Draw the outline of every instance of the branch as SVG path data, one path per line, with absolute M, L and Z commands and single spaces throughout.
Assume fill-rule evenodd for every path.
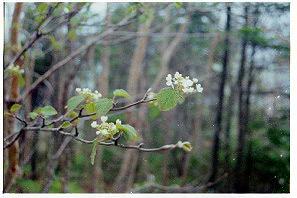
M 45 17 L 39 24 L 36 29 L 33 33 L 31 37 L 25 44 L 21 50 L 17 53 L 9 63 L 5 65 L 5 68 L 9 66 L 10 65 L 14 64 L 25 52 L 40 38 L 46 34 L 41 33 L 40 28 L 41 26 L 45 24 L 45 23 L 50 17 L 53 12 L 58 6 L 61 3 L 57 3 L 55 7 L 53 8 L 50 7 Z
M 18 103 L 24 100 L 38 85 L 49 77 L 57 70 L 68 63 L 71 60 L 86 50 L 91 46 L 95 44 L 106 37 L 106 36 L 110 34 L 114 31 L 123 26 L 125 26 L 131 22 L 132 21 L 129 21 L 137 16 L 136 14 L 132 15 L 132 16 L 125 18 L 120 22 L 116 25 L 105 31 L 98 36 L 92 39 L 84 45 L 77 49 L 64 59 L 60 61 L 54 65 L 46 72 L 35 81 L 29 88 L 25 90 L 24 94 L 15 101 Z
M 24 124 L 24 126 L 21 130 L 10 135 L 4 138 L 4 143 L 8 141 L 10 138 L 15 137 L 3 147 L 5 149 L 9 147 L 19 138 L 21 133 L 25 131 L 41 131 L 54 132 L 58 132 L 63 135 L 70 136 L 74 137 L 74 139 L 82 142 L 88 144 L 92 143 L 96 140 L 90 140 L 92 141 L 82 139 L 78 137 L 78 132 L 76 127 L 76 133 L 74 134 L 63 132 L 61 128 L 60 127 L 52 128 L 44 128 L 47 126 L 51 126 L 49 125 L 55 124 L 61 121 L 67 121 L 67 120 L 64 119 L 67 114 L 67 113 L 57 118 L 46 123 L 44 118 L 42 118 L 42 122 L 41 126 L 35 126 L 35 124 L 31 125 L 33 126 L 28 126 L 28 123 L 15 115 L 11 116 L 15 118 Z M 135 106 L 139 104 L 146 103 L 156 100 L 155 98 L 151 99 L 147 99 L 149 93 L 151 89 L 148 89 L 141 100 L 135 102 L 122 107 L 114 107 L 109 111 L 119 111 L 130 108 L 130 107 Z M 82 114 L 83 110 L 83 108 L 79 110 L 78 116 L 75 117 L 68 121 L 72 123 L 79 118 L 87 117 L 91 117 L 97 113 L 86 114 Z M 120 144 L 116 144 L 116 146 L 124 148 L 135 149 L 146 152 L 150 152 L 151 149 L 144 149 L 139 147 L 141 146 L 128 146 Z M 152 149 L 152 151 L 164 150 L 169 149 L 166 147 L 158 148 Z M 115 145 L 114 142 L 113 144 L 109 144 L 111 145 Z

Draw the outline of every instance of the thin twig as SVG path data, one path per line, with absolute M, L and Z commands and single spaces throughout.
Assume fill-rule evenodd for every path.
M 65 133 L 61 131 L 61 127 L 53 128 L 44 128 L 46 127 L 61 121 L 68 121 L 63 118 L 68 114 L 66 112 L 66 114 L 59 117 L 46 123 L 46 119 L 42 117 L 42 122 L 41 126 L 28 126 L 28 123 L 20 118 L 14 115 L 12 116 L 14 117 L 23 123 L 24 123 L 24 127 L 19 131 L 12 134 L 4 138 L 4 142 L 7 142 L 11 137 L 15 137 L 13 140 L 14 143 L 20 136 L 19 134 L 23 131 L 42 131 L 55 132 L 59 132 L 64 135 L 68 135 L 76 137 L 76 140 L 78 140 L 85 143 L 93 143 L 93 141 L 89 141 L 78 138 L 78 132 L 76 127 L 76 132 L 74 135 L 69 133 Z M 135 106 L 143 103 L 147 103 L 156 100 L 155 98 L 147 100 L 148 94 L 149 93 L 151 89 L 148 89 L 144 95 L 143 98 L 138 101 L 132 103 L 122 107 L 114 107 L 109 111 L 119 111 L 127 109 L 133 106 Z M 70 120 L 69 121 L 71 123 L 80 118 L 89 117 L 96 115 L 96 113 L 87 114 L 83 114 L 82 115 L 83 109 L 82 107 L 79 111 L 78 115 Z M 129 147 L 123 145 L 117 144 L 117 141 L 114 142 L 120 147 L 124 148 L 128 148 Z M 11 146 L 11 142 L 8 142 L 4 148 L 9 148 L 7 147 Z M 131 149 L 135 149 L 135 146 L 132 146 Z
M 103 39 L 108 35 L 117 29 L 126 25 L 130 23 L 132 21 L 129 21 L 137 16 L 136 14 L 135 14 L 124 19 L 115 26 L 103 32 L 103 33 L 96 37 L 92 39 L 84 45 L 74 51 L 69 55 L 65 58 L 54 65 L 46 72 L 41 76 L 27 89 L 25 91 L 22 96 L 19 97 L 16 101 L 16 102 L 20 102 L 24 100 L 36 87 L 50 76 L 57 70 L 66 64 L 74 58 L 79 55 L 86 50 L 91 46 L 97 43 Z
M 40 22 L 36 29 L 33 33 L 30 39 L 26 42 L 24 46 L 13 58 L 8 64 L 6 64 L 5 68 L 9 66 L 10 65 L 14 64 L 26 51 L 38 40 L 43 36 L 46 34 L 41 33 L 40 28 L 47 20 L 51 15 L 56 8 L 58 7 L 59 3 L 57 3 L 55 7 L 53 9 L 49 9 L 47 13 L 45 18 Z

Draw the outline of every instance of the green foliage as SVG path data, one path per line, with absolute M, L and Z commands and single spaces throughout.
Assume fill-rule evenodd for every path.
M 252 27 L 248 26 L 241 28 L 240 31 L 239 30 L 241 36 L 249 42 L 250 42 L 256 45 L 263 47 L 267 47 L 269 42 L 267 38 L 265 36 L 263 31 L 259 28 Z
M 63 128 L 68 128 L 73 125 L 68 121 L 66 121 L 62 123 L 60 127 Z
M 128 9 L 128 13 L 131 13 L 129 14 L 136 12 L 143 7 L 143 3 L 135 2 L 131 2 L 133 3 L 129 3 Z
M 76 109 L 84 100 L 84 96 L 78 95 L 76 96 L 74 96 L 69 99 L 67 103 L 67 107 L 68 111 L 72 111 Z
M 18 84 L 21 88 L 25 86 L 25 80 L 22 74 L 20 73 L 17 74 L 18 80 Z
M 22 105 L 18 104 L 13 104 L 10 109 L 11 114 L 12 113 L 15 113 L 19 111 L 21 109 Z
M 35 112 L 31 112 L 30 111 L 29 116 L 32 120 L 36 119 L 36 118 L 39 114 Z
M 130 98 L 130 95 L 129 94 L 126 90 L 122 89 L 117 89 L 113 91 L 113 95 L 116 97 Z
M 174 89 L 170 88 L 162 88 L 158 94 L 157 94 L 156 98 L 157 104 L 160 110 L 163 111 L 168 111 L 174 108 L 178 103 L 182 103 L 184 100 L 184 96 L 178 91 Z
M 51 43 L 51 44 L 55 50 L 61 50 L 62 48 L 62 47 L 61 43 L 57 41 L 55 37 L 53 35 L 49 35 L 48 37 Z
M 48 7 L 48 3 L 39 3 L 37 7 L 37 11 L 40 13 L 45 13 L 47 11 Z
M 61 185 L 62 187 L 61 181 L 57 178 L 55 179 L 54 180 L 49 190 L 49 193 L 56 193 L 61 192 Z
M 54 107 L 53 107 L 49 105 L 48 105 L 46 106 L 45 106 L 39 109 L 40 114 L 44 116 L 45 117 L 47 117 L 52 116 L 57 114 L 57 112 Z
M 41 183 L 40 185 L 39 181 L 35 181 L 28 179 L 17 179 L 16 182 L 16 186 L 18 186 L 23 192 L 28 193 L 39 193 L 41 190 Z
M 96 103 L 94 102 L 89 102 L 91 103 L 87 103 L 84 107 L 85 111 L 90 114 L 93 113 L 97 112 L 96 111 Z
M 149 120 L 153 121 L 154 120 L 158 117 L 160 116 L 160 109 L 154 105 L 152 104 L 150 104 L 148 110 L 148 114 Z
M 133 141 L 138 139 L 137 130 L 136 132 L 135 128 L 128 124 L 123 124 L 119 126 L 118 125 L 118 129 L 124 132 L 123 134 L 126 139 L 126 140 L 130 140 Z
M 46 118 L 57 114 L 57 112 L 54 107 L 53 107 L 49 105 L 43 107 L 39 107 L 34 110 L 34 111 L 29 113 L 29 117 L 33 120 L 37 118 L 36 117 L 40 115 Z
M 111 99 L 105 98 L 101 98 L 103 99 L 98 99 L 98 101 L 96 103 L 96 111 L 97 117 L 100 117 L 105 115 L 112 109 L 113 105 L 113 101 Z
M 77 34 L 75 29 L 71 29 L 68 33 L 67 36 L 70 41 L 73 41 L 77 39 Z
M 181 2 L 174 2 L 175 7 L 178 8 L 182 8 L 183 7 L 183 3 Z

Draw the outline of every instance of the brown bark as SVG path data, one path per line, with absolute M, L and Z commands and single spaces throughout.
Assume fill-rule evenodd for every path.
M 137 40 L 136 48 L 135 48 L 132 59 L 128 77 L 127 90 L 129 94 L 133 96 L 137 95 L 139 87 L 138 86 L 141 78 L 143 67 L 143 63 L 145 56 L 149 37 L 145 36 L 143 37 L 139 37 Z M 117 192 L 126 192 L 132 187 L 134 180 L 135 174 L 138 158 L 138 151 L 133 150 L 129 150 L 125 152 L 120 170 L 115 182 L 114 191 Z M 132 115 L 132 113 L 128 113 L 127 116 L 128 123 L 135 126 L 138 131 L 142 129 L 143 123 L 141 120 L 135 120 L 136 114 Z M 153 19 L 153 15 L 151 15 L 146 21 L 145 23 L 139 25 L 138 30 L 140 32 L 149 32 Z
M 19 172 L 19 144 L 17 140 L 8 150 L 8 168 L 6 171 L 4 179 L 4 187 L 3 191 L 8 192 L 14 182 L 16 177 Z M 19 46 L 19 35 L 20 15 L 22 10 L 23 4 L 21 3 L 16 3 L 15 5 L 11 26 L 10 35 L 11 35 L 10 39 L 10 43 L 12 47 L 12 55 L 13 57 L 16 53 Z M 10 97 L 9 95 L 10 100 L 14 100 L 18 98 L 19 94 L 19 80 L 17 76 L 13 76 L 11 80 Z M 9 135 L 14 132 L 15 123 L 13 118 L 9 117 L 6 121 L 5 131 L 5 135 Z M 23 66 L 23 61 L 19 58 L 16 63 L 22 68 Z M 12 104 L 8 104 L 6 109 L 10 109 L 11 105 Z

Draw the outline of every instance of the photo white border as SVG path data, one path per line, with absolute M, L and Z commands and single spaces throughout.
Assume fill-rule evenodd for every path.
M 204 1 L 178 1 L 181 2 L 290 2 L 290 73 L 290 82 L 295 82 L 290 84 L 290 194 L 220 194 L 222 193 L 211 194 L 207 193 L 203 194 L 49 194 L 1 194 L 2 197 L 31 197 L 67 197 L 71 196 L 72 198 L 77 197 L 112 197 L 116 198 L 139 197 L 181 197 L 185 198 L 192 197 L 227 198 L 261 197 L 270 198 L 297 197 L 297 174 L 296 170 L 297 160 L 297 147 L 296 143 L 297 135 L 297 57 L 297 1 L 288 1 L 284 0 L 272 1 L 267 0 L 257 1 L 253 0 L 249 1 L 213 1 L 208 0 Z M 1 3 L 0 8 L 0 34 L 1 66 L 0 82 L 1 94 L 1 100 L 0 104 L 1 112 L 1 122 L 0 126 L 1 142 L 0 144 L 3 149 L 3 82 L 3 55 L 4 33 L 4 3 Z M 1 192 L 3 192 L 3 167 L 1 163 L 0 173 L 2 177 L 0 178 Z M 37 1 L 21 0 L 17 2 L 60 2 L 56 0 L 50 1 Z M 132 1 L 116 1 L 107 0 L 103 1 L 87 1 L 90 2 L 130 2 Z M 171 2 L 173 1 L 134 1 L 133 2 Z M 3 150 L 1 148 L 0 158 L 3 163 Z M 64 2 L 81 2 L 76 0 L 75 0 L 73 1 L 61 1 Z M 6 2 L 15 2 L 17 1 L 3 1 Z

